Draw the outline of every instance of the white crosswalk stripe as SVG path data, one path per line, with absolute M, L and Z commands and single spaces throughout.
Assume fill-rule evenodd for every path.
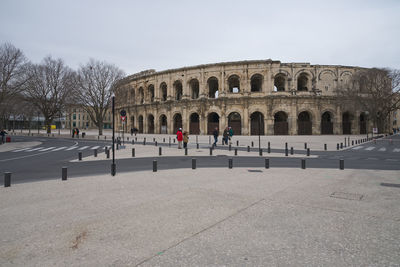
M 362 149 L 364 147 L 362 146 L 358 146 L 351 149 L 355 150 Z
M 78 149 L 79 150 L 84 150 L 88 148 L 90 146 L 84 146 Z
M 39 148 L 35 148 L 27 150 L 26 151 L 26 152 L 30 152 L 42 149 L 45 147 L 37 147 Z
M 378 150 L 379 151 L 383 152 L 387 150 L 385 149 L 387 148 L 383 147 Z
M 59 151 L 64 149 L 68 147 L 63 146 L 65 147 L 59 147 L 52 150 L 53 151 Z
M 392 152 L 400 152 L 400 148 L 396 148 L 392 150 L 394 151 Z
M 77 146 L 73 146 L 71 147 L 66 149 L 66 151 L 68 151 L 78 148 Z
M 99 146 L 95 146 L 90 149 L 97 149 L 101 147 Z
M 372 146 L 365 149 L 366 150 L 371 151 L 375 149 L 376 148 Z
M 20 149 L 12 151 L 13 152 L 19 152 L 24 151 L 32 148 L 22 148 L 24 149 Z
M 47 147 L 49 148 L 43 148 L 45 149 L 37 150 L 41 152 L 50 150 L 55 148 L 57 147 Z

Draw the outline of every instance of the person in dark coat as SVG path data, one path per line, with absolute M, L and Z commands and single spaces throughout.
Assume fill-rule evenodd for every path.
M 1 141 L 0 145 L 1 144 L 5 143 L 4 142 L 5 135 L 8 133 L 3 129 L 0 131 Z
M 219 132 L 217 127 L 216 126 L 213 132 L 214 140 L 213 146 L 216 147 L 217 145 Z

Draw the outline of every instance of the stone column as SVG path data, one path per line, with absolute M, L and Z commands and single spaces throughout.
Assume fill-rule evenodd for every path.
M 249 117 L 248 104 L 246 103 L 244 104 L 243 115 L 243 120 L 242 131 L 242 135 L 250 135 L 249 126 Z
M 268 135 L 274 135 L 274 118 L 269 115 L 267 116 L 266 116 L 264 121 L 266 129 L 265 133 Z

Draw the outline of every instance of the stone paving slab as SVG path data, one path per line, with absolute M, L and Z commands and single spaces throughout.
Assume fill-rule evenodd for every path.
M 74 178 L 67 181 L 53 180 L 12 185 L 8 188 L 0 187 L 0 266 L 7 266 L 100 266 L 125 266 L 133 265 L 156 266 L 264 266 L 269 265 L 292 266 L 396 266 L 400 261 L 398 250 L 400 246 L 399 188 L 379 185 L 383 182 L 400 184 L 399 171 L 307 169 L 268 169 L 252 168 L 250 173 L 248 168 L 222 169 L 194 169 L 185 169 L 150 172 L 119 173 L 114 178 L 108 175 Z M 335 192 L 364 195 L 359 201 L 330 196 Z

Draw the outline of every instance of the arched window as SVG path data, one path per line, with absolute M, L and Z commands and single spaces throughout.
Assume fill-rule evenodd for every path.
M 228 126 L 232 128 L 233 130 L 234 135 L 241 135 L 241 116 L 240 114 L 236 112 L 233 112 L 229 114 L 228 119 Z
M 175 100 L 179 100 L 178 101 L 182 99 L 183 90 L 182 87 L 182 83 L 179 81 L 175 81 L 173 85 L 174 87 L 175 96 Z
M 301 73 L 298 78 L 297 81 L 297 90 L 300 91 L 308 91 L 310 88 L 310 81 L 307 74 L 305 73 Z
M 136 89 L 132 88 L 130 90 L 130 98 L 132 103 L 135 104 L 136 104 L 135 94 L 135 90 Z
M 342 130 L 343 134 L 351 134 L 352 122 L 352 117 L 350 113 L 348 112 L 344 112 L 342 115 Z
M 274 135 L 288 135 L 288 120 L 287 122 L 288 117 L 286 113 L 282 111 L 278 111 L 280 112 L 275 113 L 274 118 Z
M 254 74 L 251 78 L 251 92 L 262 92 L 263 76 L 259 74 Z
M 141 105 L 142 104 L 144 103 L 144 91 L 142 87 L 140 87 L 139 90 L 139 99 L 140 97 L 139 101 Z
M 195 99 L 199 98 L 199 81 L 196 79 L 192 79 L 191 81 L 190 79 L 189 85 L 191 97 L 191 99 Z
M 250 117 L 251 123 L 251 135 L 264 135 L 264 117 L 262 113 L 258 112 L 253 112 Z
M 208 86 L 208 97 L 211 98 L 218 98 L 218 79 L 215 77 L 210 77 L 207 82 Z
M 167 119 L 166 115 L 162 114 L 164 115 L 161 115 L 159 121 L 160 129 L 160 133 L 163 134 L 167 134 Z
M 310 114 L 306 111 L 299 113 L 297 122 L 298 124 L 298 135 L 311 135 L 312 133 L 312 123 Z
M 274 91 L 285 91 L 285 87 L 286 81 L 285 75 L 281 74 L 277 74 L 274 78 Z
M 200 126 L 199 115 L 197 113 L 193 113 L 190 115 L 190 119 L 189 132 L 191 134 L 200 134 Z
M 328 112 L 324 112 L 321 117 L 321 134 L 333 134 L 333 124 L 332 117 L 331 113 L 327 111 Z
M 160 93 L 161 101 L 166 101 L 167 99 L 167 84 L 164 82 L 163 81 L 160 85 Z
M 148 129 L 147 133 L 152 134 L 154 133 L 154 116 L 151 114 L 149 114 L 148 117 Z
M 173 121 L 174 125 L 173 123 L 174 132 L 173 132 L 174 134 L 177 133 L 178 129 L 181 128 L 182 128 L 182 118 L 181 114 L 177 113 L 178 114 L 175 114 L 173 118 Z
M 153 86 L 152 84 L 148 86 L 148 93 L 150 100 L 150 102 L 154 102 L 154 95 L 155 97 L 154 90 L 154 84 Z
M 212 134 L 215 129 L 216 127 L 218 131 L 220 130 L 219 127 L 219 115 L 217 113 L 213 112 L 208 115 L 208 133 L 206 134 Z
M 140 115 L 138 120 L 139 128 L 139 133 L 143 133 L 143 117 L 144 116 Z
M 238 93 L 240 90 L 240 80 L 239 76 L 235 75 L 231 75 L 228 79 L 229 91 L 231 93 Z

